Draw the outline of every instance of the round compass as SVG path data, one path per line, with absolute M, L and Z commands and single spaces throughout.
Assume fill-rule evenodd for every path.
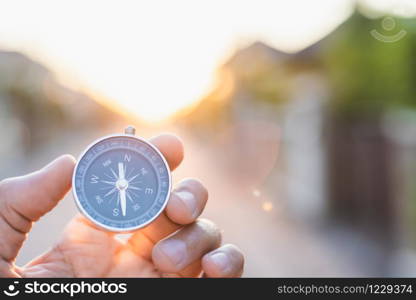
M 136 130 L 131 126 L 126 128 L 125 134 L 106 136 L 92 143 L 83 153 L 77 163 L 73 176 L 73 192 L 76 204 L 81 212 L 90 220 L 97 225 L 108 230 L 116 232 L 132 231 L 145 226 L 151 222 L 162 212 L 166 205 L 169 197 L 171 186 L 171 178 L 168 165 L 164 157 L 153 145 L 141 138 L 134 136 Z

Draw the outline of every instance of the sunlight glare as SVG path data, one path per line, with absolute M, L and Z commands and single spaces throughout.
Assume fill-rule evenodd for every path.
M 0 44 L 2 48 L 21 51 L 51 68 L 65 85 L 84 91 L 92 95 L 99 95 L 115 109 L 128 111 L 147 121 L 160 121 L 201 99 L 211 89 L 216 69 L 236 48 L 245 46 L 259 39 L 285 51 L 299 50 L 321 38 L 347 17 L 349 0 L 324 0 L 317 2 L 307 0 L 285 1 L 260 0 L 243 2 L 234 0 L 230 1 L 154 1 L 54 1 L 50 0 L 30 1 L 9 1 L 0 12 Z

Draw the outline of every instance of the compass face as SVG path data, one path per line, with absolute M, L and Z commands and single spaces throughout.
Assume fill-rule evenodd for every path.
M 74 197 L 79 208 L 84 215 L 97 225 L 111 231 L 131 231 L 143 227 L 155 219 L 163 210 L 168 200 L 171 184 L 171 180 L 168 166 L 164 158 L 156 148 L 147 142 L 137 137 L 121 135 L 103 138 L 89 147 L 79 160 L 74 173 L 73 182 Z

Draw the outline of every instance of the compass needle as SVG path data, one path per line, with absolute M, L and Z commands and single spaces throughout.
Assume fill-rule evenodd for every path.
M 123 163 L 119 162 L 121 163 L 118 163 L 118 169 L 119 171 L 118 180 L 124 180 L 125 178 L 125 172 Z
M 120 203 L 123 217 L 124 216 L 126 215 L 126 191 L 124 190 L 120 190 Z

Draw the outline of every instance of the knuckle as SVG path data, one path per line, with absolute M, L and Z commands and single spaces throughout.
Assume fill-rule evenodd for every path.
M 11 205 L 12 200 L 14 197 L 14 178 L 8 178 L 1 181 L 0 182 L 0 210 L 4 213 L 9 212 L 11 209 L 12 203 Z
M 219 228 L 215 223 L 207 219 L 201 218 L 196 221 L 195 224 L 198 228 L 206 234 L 210 236 L 212 239 L 215 248 L 221 244 L 222 236 L 221 230 Z
M 7 261 L 13 260 L 16 257 L 17 253 L 26 237 L 26 235 L 16 231 L 12 226 L 10 226 L 3 217 L 0 217 L 0 232 L 3 240 L 0 244 L 0 257 Z
M 152 259 L 157 268 L 162 271 L 172 272 L 176 272 L 180 270 L 185 266 L 187 262 L 186 252 L 186 243 L 179 239 L 167 239 L 163 240 L 156 244 L 152 251 Z
M 16 233 L 20 234 L 24 234 L 29 231 L 32 225 L 31 220 L 28 219 L 17 210 L 14 204 L 14 200 L 16 199 L 15 190 L 16 192 L 15 178 L 9 178 L 0 182 L 0 218 L 6 223 L 1 225 L 6 225 L 12 229 Z

